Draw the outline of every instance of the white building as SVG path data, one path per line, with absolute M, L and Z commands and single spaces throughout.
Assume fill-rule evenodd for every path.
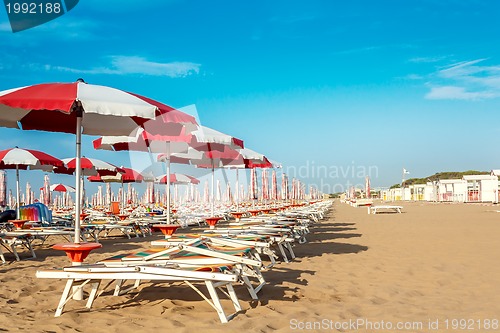
M 487 202 L 498 203 L 498 188 L 499 184 L 498 180 L 498 176 L 494 175 L 464 175 L 463 178 L 467 185 L 467 191 L 466 202 Z

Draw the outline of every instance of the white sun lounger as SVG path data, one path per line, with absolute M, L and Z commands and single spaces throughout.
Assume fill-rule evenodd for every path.
M 107 267 L 101 264 L 89 265 L 67 267 L 61 270 L 36 271 L 36 278 L 67 279 L 65 287 L 55 313 L 56 317 L 60 316 L 64 310 L 64 306 L 70 301 L 75 294 L 88 284 L 92 286 L 86 306 L 90 310 L 96 297 L 100 296 L 114 281 L 120 281 L 115 288 L 115 295 L 119 294 L 121 286 L 121 281 L 127 280 L 144 281 L 183 282 L 194 290 L 215 309 L 222 323 L 226 323 L 238 312 L 242 310 L 235 292 L 233 286 L 238 280 L 238 274 L 226 271 L 222 272 L 212 272 L 181 269 L 174 267 L 141 266 L 123 267 Z M 221 289 L 231 300 L 236 312 L 230 315 L 226 315 L 223 308 L 216 289 Z M 208 296 L 199 289 L 194 283 L 204 283 L 208 291 Z M 98 292 L 100 285 L 103 280 L 111 280 L 99 293 Z M 222 290 L 224 286 L 227 291 L 227 293 Z M 133 286 L 137 287 L 137 283 Z
M 401 206 L 384 205 L 380 206 L 372 206 L 368 208 L 370 214 L 376 214 L 381 211 L 385 212 L 389 212 L 402 213 L 402 211 L 403 207 Z
M 4 264 L 6 261 L 4 255 L 1 249 L 3 247 L 13 254 L 18 262 L 20 258 L 16 248 L 19 246 L 24 247 L 31 252 L 32 258 L 36 258 L 35 252 L 32 246 L 33 237 L 29 234 L 19 234 L 15 232 L 7 232 L 3 233 L 0 233 L 0 258 Z

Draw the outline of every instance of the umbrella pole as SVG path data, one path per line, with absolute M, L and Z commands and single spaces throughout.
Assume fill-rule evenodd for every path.
M 167 224 L 171 224 L 171 218 L 170 214 L 171 210 L 170 195 L 170 143 L 167 143 L 167 157 L 168 155 L 167 162 L 167 209 Z
M 16 210 L 17 218 L 20 219 L 20 193 L 19 174 L 19 165 L 16 164 L 16 191 L 17 189 L 16 198 Z
M 75 212 L 75 232 L 74 243 L 80 243 L 80 222 L 81 200 L 82 200 L 81 195 L 81 184 L 80 180 L 81 174 L 81 125 L 82 117 L 77 115 L 76 122 L 76 177 L 75 175 L 76 181 L 76 189 Z
M 211 181 L 212 189 L 212 196 L 211 201 L 212 199 L 211 210 L 211 217 L 214 217 L 215 205 L 215 194 L 214 177 L 214 167 L 212 163 L 212 177 Z
M 124 184 L 122 179 L 121 184 L 122 204 L 121 214 L 124 214 L 125 213 L 126 203 L 124 191 Z
M 239 172 L 237 167 L 236 170 L 236 211 L 239 212 Z

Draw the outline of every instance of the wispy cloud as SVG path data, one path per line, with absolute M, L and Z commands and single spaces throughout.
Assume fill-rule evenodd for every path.
M 409 62 L 416 63 L 435 63 L 443 60 L 447 58 L 446 56 L 436 56 L 434 57 L 415 57 L 408 60 Z
M 150 61 L 145 58 L 137 56 L 111 56 L 109 65 L 105 66 L 86 69 L 73 68 L 61 66 L 56 66 L 46 65 L 45 70 L 55 70 L 83 74 L 103 74 L 120 75 L 135 74 L 153 76 L 165 76 L 175 78 L 184 77 L 195 74 L 199 74 L 200 64 L 189 62 L 175 62 L 163 63 Z
M 467 91 L 465 87 L 451 86 L 440 86 L 438 87 L 432 87 L 430 92 L 429 92 L 424 96 L 428 99 L 441 99 L 464 100 L 476 100 L 496 97 L 499 95 L 492 92 L 485 92 L 487 91 L 479 92 L 475 92 Z
M 489 59 L 474 59 L 476 60 L 465 61 L 454 63 L 439 69 L 430 75 L 430 80 L 428 84 L 431 90 L 424 96 L 428 99 L 450 99 L 473 100 L 482 100 L 500 97 L 500 65 L 482 65 Z

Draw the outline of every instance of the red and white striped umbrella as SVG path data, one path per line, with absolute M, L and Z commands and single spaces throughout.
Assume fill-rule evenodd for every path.
M 87 177 L 90 182 L 105 182 L 128 183 L 141 183 L 145 178 L 138 172 L 130 168 L 122 167 L 117 168 L 119 172 L 114 175 L 102 175 L 102 172 L 95 175 Z
M 50 180 L 48 175 L 44 175 L 43 197 L 43 203 L 48 206 L 50 205 L 51 201 L 50 181 Z
M 367 176 L 365 178 L 365 197 L 369 199 L 371 198 L 371 193 L 370 178 L 371 177 Z
M 64 166 L 64 162 L 50 155 L 36 150 L 22 149 L 18 147 L 0 151 L 0 169 L 24 169 L 43 170 L 47 171 L 52 170 L 54 166 Z
M 273 170 L 272 173 L 271 193 L 271 200 L 276 201 L 278 200 L 278 194 L 277 179 L 276 170 Z
M 258 199 L 257 180 L 256 169 L 254 168 L 251 169 L 250 186 L 249 192 L 250 198 L 250 200 L 254 200 Z
M 98 159 L 93 158 L 81 157 L 81 174 L 85 176 L 101 175 L 102 176 L 116 176 L 118 172 L 123 174 L 124 170 L 112 164 Z M 74 173 L 76 170 L 77 158 L 66 158 L 62 160 L 70 173 Z
M 76 191 L 80 194 L 80 174 L 81 134 L 104 135 L 128 135 L 134 131 L 138 125 L 142 125 L 148 120 L 159 116 L 168 118 L 172 109 L 163 104 L 138 95 L 103 86 L 86 84 L 81 79 L 74 83 L 50 83 L 12 89 L 0 92 L 0 126 L 4 127 L 19 128 L 26 130 L 39 130 L 72 133 L 76 134 Z M 76 199 L 75 230 L 75 242 L 80 242 L 80 213 L 81 201 Z M 169 119 L 173 122 L 179 122 L 181 117 L 196 124 L 194 117 L 175 114 Z
M 16 169 L 16 187 L 17 193 L 16 197 L 17 213 L 19 218 L 20 193 L 19 184 L 19 170 L 22 169 L 43 170 L 48 171 L 56 167 L 61 167 L 65 164 L 60 160 L 48 154 L 35 150 L 22 149 L 18 147 L 0 151 L 0 169 Z
M 99 174 L 92 176 L 86 178 L 91 182 L 98 182 L 109 183 L 113 182 L 117 183 L 121 183 L 121 193 L 119 201 L 122 203 L 122 209 L 124 209 L 126 205 L 126 197 L 125 199 L 123 184 L 128 183 L 141 183 L 145 178 L 138 172 L 130 168 L 120 167 L 120 173 L 116 173 L 115 175 L 103 175 Z
M 0 170 L 0 206 L 4 207 L 5 206 L 7 205 L 7 181 L 6 172 L 2 170 Z
M 196 178 L 188 175 L 177 173 L 172 173 L 174 174 L 170 174 L 170 184 L 198 184 L 201 182 Z M 165 174 L 158 177 L 156 177 L 156 182 L 162 184 L 168 184 L 167 175 Z
M 50 186 L 50 191 L 61 192 L 75 192 L 75 188 L 64 184 L 58 183 L 59 184 L 54 184 Z
M 141 96 L 110 87 L 88 84 L 81 80 L 71 83 L 48 83 L 16 88 L 0 92 L 0 126 L 4 127 L 19 128 L 19 122 L 24 130 L 40 130 L 56 132 L 77 133 L 77 119 L 81 118 L 82 133 L 94 135 L 127 135 L 149 119 L 153 119 L 159 112 L 159 103 Z

